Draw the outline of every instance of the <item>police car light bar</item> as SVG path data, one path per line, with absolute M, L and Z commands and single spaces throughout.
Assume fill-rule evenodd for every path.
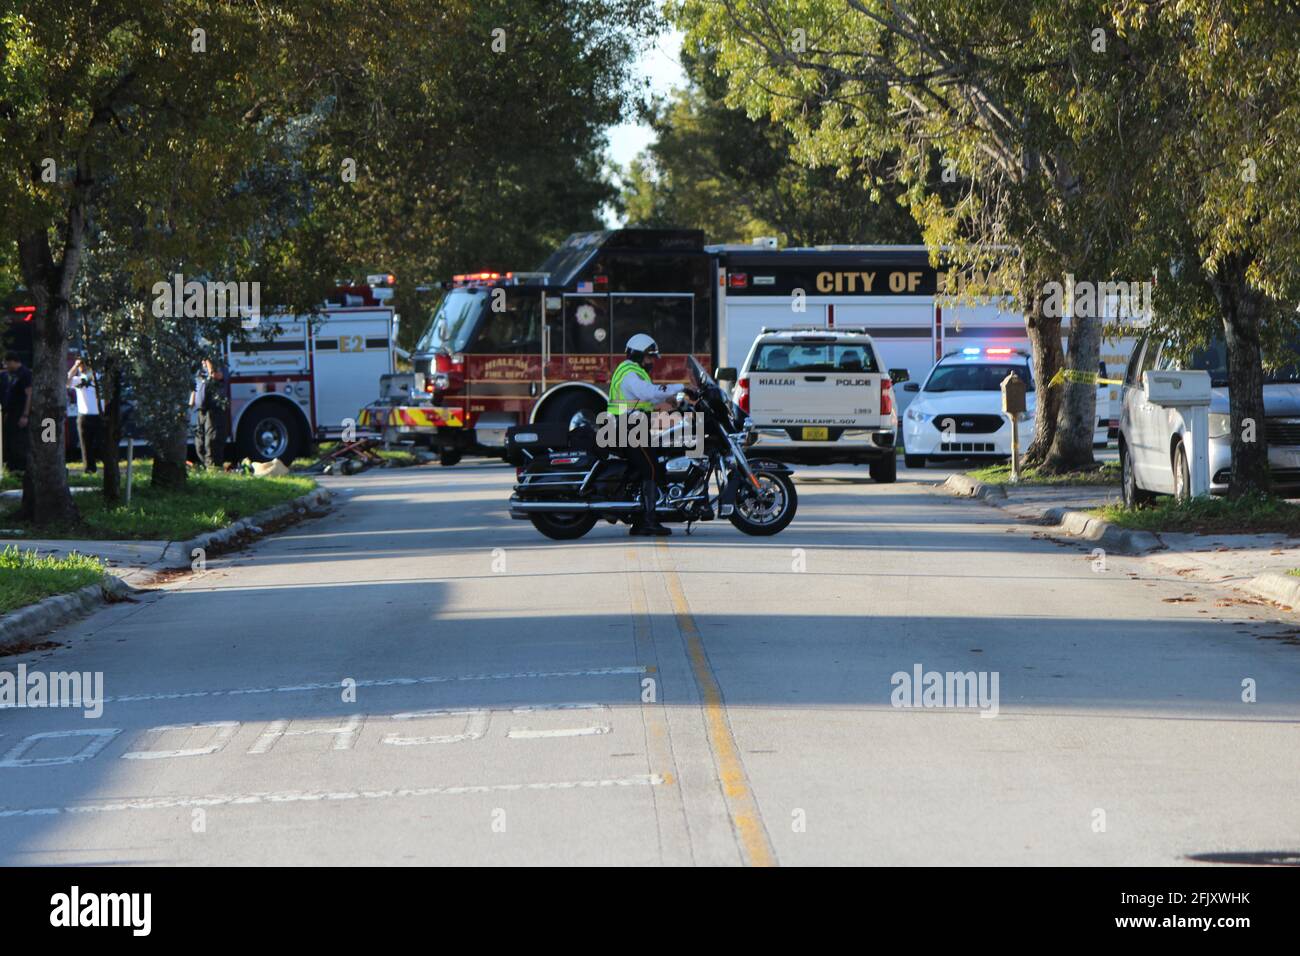
M 948 357 L 959 354 L 970 356 L 986 355 L 991 356 L 1002 356 L 1019 355 L 1028 357 L 1029 353 L 1024 350 L 1011 347 L 988 347 L 984 348 L 971 346 L 946 353 L 944 357 Z

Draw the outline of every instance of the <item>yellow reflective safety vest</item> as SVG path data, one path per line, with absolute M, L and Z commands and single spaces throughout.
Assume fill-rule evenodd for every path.
M 634 410 L 638 410 L 648 413 L 653 411 L 653 403 L 648 401 L 635 401 L 624 395 L 622 389 L 623 382 L 629 375 L 638 377 L 647 382 L 651 381 L 650 374 L 639 364 L 629 359 L 623 361 L 616 369 L 612 376 L 607 411 L 608 415 L 622 415 Z

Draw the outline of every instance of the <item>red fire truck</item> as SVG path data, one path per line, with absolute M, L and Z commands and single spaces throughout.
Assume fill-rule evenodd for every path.
M 411 436 L 437 447 L 443 464 L 454 464 L 467 451 L 498 453 L 504 448 L 506 429 L 533 420 L 566 421 L 579 410 L 603 411 L 611 373 L 622 359 L 625 341 L 637 332 L 649 332 L 658 342 L 663 356 L 654 373 L 661 380 L 685 380 L 687 354 L 707 364 L 714 358 L 712 298 L 714 259 L 704 248 L 702 231 L 631 229 L 573 235 L 535 273 L 471 273 L 452 278 L 412 356 L 417 390 L 430 398 L 429 404 L 368 407 L 360 422 L 396 438 Z

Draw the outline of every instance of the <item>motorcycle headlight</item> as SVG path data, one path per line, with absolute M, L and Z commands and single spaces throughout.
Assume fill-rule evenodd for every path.
M 1230 414 L 1222 413 L 1210 413 L 1208 416 L 1208 437 L 1211 439 L 1219 439 L 1227 437 L 1230 433 L 1231 429 L 1231 421 Z

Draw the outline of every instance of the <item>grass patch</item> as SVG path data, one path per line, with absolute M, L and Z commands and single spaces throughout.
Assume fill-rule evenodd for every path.
M 295 476 L 264 478 L 228 473 L 191 471 L 185 489 L 178 491 L 157 490 L 150 486 L 151 463 L 136 461 L 131 504 L 107 507 L 100 492 L 81 493 L 74 497 L 83 519 L 77 526 L 31 530 L 31 535 L 46 538 L 136 539 L 183 540 L 222 528 L 240 519 L 309 493 L 315 486 L 313 479 Z M 17 502 L 0 510 L 0 527 L 27 531 L 27 526 L 15 518 Z M 123 469 L 122 491 L 125 492 L 125 473 Z
M 1277 497 L 1261 495 L 1248 495 L 1237 499 L 1203 497 L 1181 502 L 1163 495 L 1153 505 L 1129 509 L 1118 503 L 1094 509 L 1092 513 L 1121 527 L 1156 532 L 1181 532 L 1207 534 L 1283 533 L 1290 535 L 1300 535 L 1300 507 Z
M 1300 577 L 1300 569 L 1291 569 L 1286 572 L 1288 575 Z
M 1062 474 L 1042 474 L 1037 467 L 1022 468 L 1020 485 L 1091 486 L 1118 485 L 1120 480 L 1120 466 L 1118 462 L 1104 462 L 1096 470 L 1070 472 Z M 967 476 L 989 485 L 1008 485 L 1011 478 L 1011 466 L 1008 462 L 991 465 L 965 472 Z
M 0 552 L 0 615 L 33 603 L 46 597 L 71 592 L 102 581 L 105 573 L 102 563 L 96 558 L 78 554 L 58 557 L 52 555 L 40 556 L 33 550 L 23 552 L 11 546 Z
M 102 483 L 102 471 L 89 475 L 85 473 L 82 464 L 68 464 L 68 481 L 70 486 L 77 487 L 100 487 Z M 21 490 L 22 484 L 22 478 L 20 473 L 6 471 L 4 478 L 0 480 L 0 491 L 9 490 Z M 121 467 L 124 473 L 125 463 Z

